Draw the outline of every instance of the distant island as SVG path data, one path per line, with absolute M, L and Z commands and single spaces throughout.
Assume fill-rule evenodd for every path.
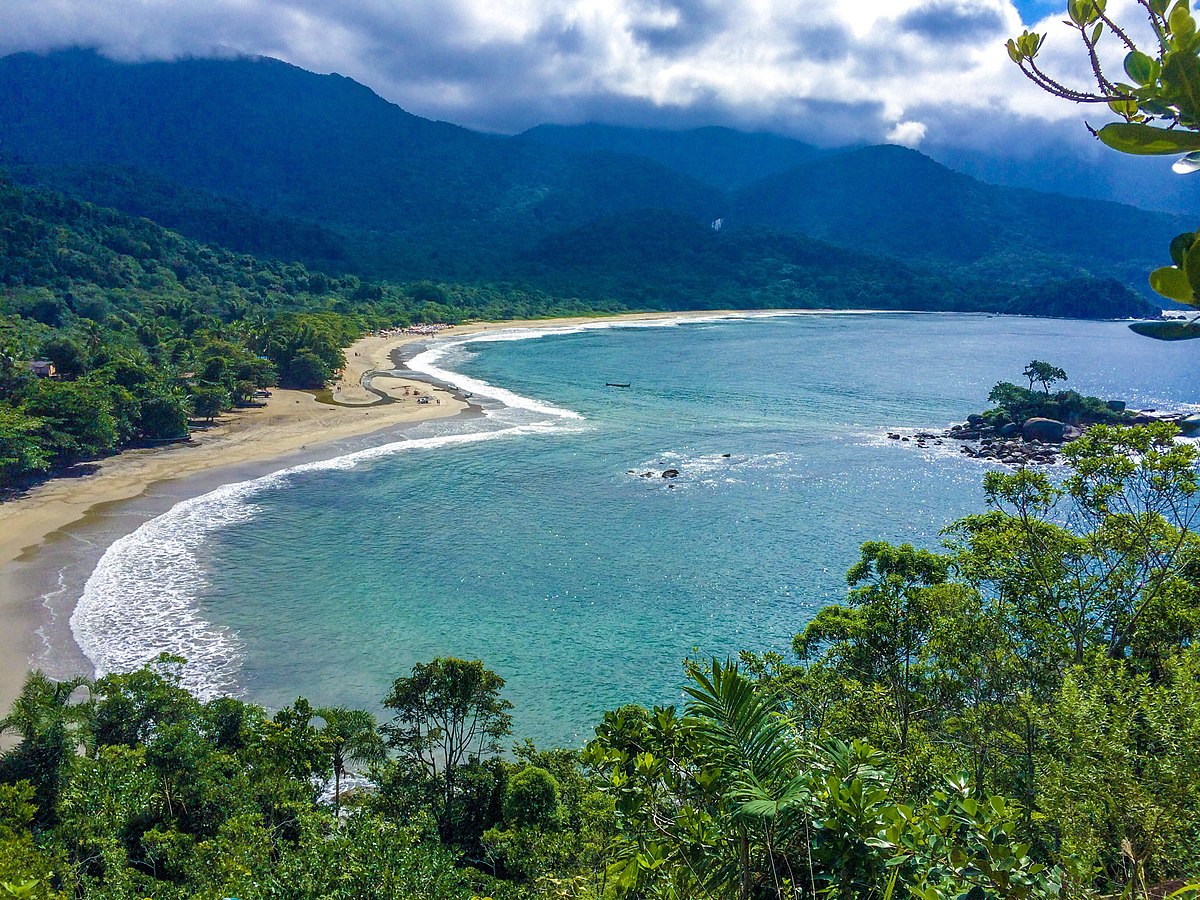
M 1040 360 L 1032 360 L 1023 371 L 1028 387 L 1001 381 L 989 392 L 988 401 L 995 405 L 985 411 L 969 415 L 964 423 L 954 425 L 938 434 L 918 432 L 910 438 L 895 432 L 887 433 L 891 440 L 912 441 L 922 447 L 949 439 L 961 442 L 960 452 L 973 458 L 992 460 L 1014 466 L 1058 463 L 1062 446 L 1083 436 L 1086 429 L 1094 425 L 1142 425 L 1158 422 L 1173 423 L 1185 437 L 1200 433 L 1200 413 L 1129 409 L 1125 401 L 1086 396 L 1072 390 L 1050 392 L 1050 386 L 1067 380 L 1067 373 L 1061 368 Z M 1034 384 L 1041 384 L 1041 390 L 1034 390 Z

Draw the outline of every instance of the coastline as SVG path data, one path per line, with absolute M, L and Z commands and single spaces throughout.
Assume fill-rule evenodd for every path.
M 47 546 L 68 539 L 100 515 L 122 510 L 155 488 L 185 486 L 195 482 L 224 483 L 249 466 L 283 468 L 283 460 L 305 454 L 311 459 L 340 454 L 337 442 L 387 432 L 433 419 L 478 413 L 465 398 L 416 374 L 411 377 L 378 376 L 363 378 L 375 371 L 403 368 L 399 355 L 407 345 L 434 343 L 513 328 L 552 329 L 592 324 L 671 321 L 751 314 L 755 311 L 694 311 L 473 323 L 455 327 L 435 337 L 416 334 L 364 337 L 346 350 L 347 366 L 339 379 L 320 400 L 313 393 L 276 389 L 264 407 L 236 411 L 220 417 L 216 426 L 200 433 L 188 444 L 125 451 L 86 467 L 84 475 L 56 477 L 0 505 L 0 639 L 0 710 L 6 711 L 19 692 L 37 651 L 44 610 L 30 584 L 48 584 L 48 572 L 39 571 L 39 557 Z M 420 390 L 441 402 L 419 405 L 403 391 Z M 380 391 L 398 402 L 382 402 Z

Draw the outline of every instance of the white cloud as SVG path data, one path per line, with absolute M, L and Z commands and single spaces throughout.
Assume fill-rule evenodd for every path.
M 1079 109 L 1040 94 L 1008 60 L 1002 42 L 1023 27 L 1011 0 L 636 0 L 213 0 L 4 0 L 0 5 L 0 53 L 84 45 L 124 60 L 238 54 L 271 55 L 315 71 L 347 74 L 414 113 L 487 129 L 516 131 L 540 122 L 623 121 L 644 125 L 717 123 L 782 131 L 830 144 L 857 140 L 947 144 L 980 137 L 955 132 L 966 119 L 986 133 L 1018 117 L 1079 121 Z M 1082 57 L 1047 45 L 1053 63 L 1076 71 Z M 1113 0 L 1112 7 L 1131 5 L 1135 0 Z
M 888 142 L 912 148 L 918 147 L 925 137 L 928 128 L 924 123 L 915 121 L 900 121 L 887 133 L 886 138 Z

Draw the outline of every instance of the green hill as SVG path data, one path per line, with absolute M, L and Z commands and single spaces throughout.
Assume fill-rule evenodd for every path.
M 1119 206 L 987 186 L 902 148 L 878 147 L 826 156 L 798 141 L 715 128 L 675 133 L 610 128 L 542 129 L 514 138 L 492 136 L 411 115 L 346 77 L 317 75 L 271 59 L 188 60 L 123 65 L 86 50 L 39 56 L 20 54 L 0 59 L 0 148 L 18 181 L 148 218 L 197 240 L 271 259 L 294 260 L 325 272 L 396 281 L 426 279 L 483 285 L 501 282 L 562 296 L 664 307 L 722 304 L 833 306 L 854 303 L 928 309 L 1020 309 L 1046 314 L 1087 308 L 1093 275 L 1139 287 L 1178 224 L 1170 217 Z M 1014 298 L 1046 281 L 1061 282 L 1071 302 L 1029 303 Z M 1119 292 L 1104 314 L 1141 315 L 1154 312 Z M 729 196 L 713 185 L 737 186 L 765 172 L 775 172 Z M 714 240 L 707 227 L 719 218 L 726 226 Z
M 763 178 L 785 171 L 830 152 L 793 139 L 767 133 L 747 133 L 716 126 L 678 131 L 622 127 L 591 123 L 577 126 L 540 125 L 521 133 L 522 138 L 543 144 L 582 153 L 604 151 L 648 158 L 669 168 L 723 191 L 740 190 Z
M 815 160 L 761 181 L 739 193 L 733 200 L 729 220 L 802 233 L 841 245 L 893 255 L 906 261 L 931 263 L 1025 283 L 1044 277 L 1070 278 L 1085 275 L 1111 277 L 1145 290 L 1147 270 L 1159 264 L 1172 237 L 1189 227 L 1183 218 L 1111 203 L 988 185 L 953 171 L 912 150 L 895 146 L 874 146 Z

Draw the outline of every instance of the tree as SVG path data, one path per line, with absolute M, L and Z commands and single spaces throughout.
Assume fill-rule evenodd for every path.
M 72 704 L 71 699 L 76 690 L 89 684 L 88 679 L 79 678 L 56 682 L 36 670 L 28 675 L 21 693 L 13 703 L 8 715 L 0 721 L 0 733 L 14 733 L 20 738 L 20 743 L 0 757 L 0 782 L 28 781 L 33 787 L 37 809 L 36 822 L 44 827 L 57 819 L 58 800 L 65 778 L 65 772 L 80 739 L 80 728 L 84 721 L 82 704 Z
M 1078 88 L 1065 85 L 1044 71 L 1037 61 L 1047 35 L 1026 31 L 1006 44 L 1010 57 L 1033 83 L 1051 95 L 1077 103 L 1100 105 L 1124 119 L 1090 131 L 1107 146 L 1124 153 L 1139 155 L 1183 155 L 1172 168 L 1183 175 L 1200 169 L 1200 34 L 1187 0 L 1134 0 L 1149 22 L 1152 48 L 1139 47 L 1132 38 L 1134 31 L 1108 14 L 1106 0 L 1067 0 L 1068 26 L 1077 32 L 1094 77 L 1095 87 Z M 1200 232 L 1184 232 L 1170 242 L 1171 265 L 1156 269 L 1150 276 L 1151 287 L 1162 296 L 1193 307 L 1200 307 Z M 1124 76 L 1107 74 L 1099 45 L 1110 35 L 1124 54 Z M 1173 339 L 1200 337 L 1200 330 L 1193 327 L 1191 334 L 1179 334 L 1175 328 Z M 1157 330 L 1142 328 L 1138 332 L 1151 336 L 1168 335 Z
M 355 762 L 371 764 L 382 762 L 385 756 L 384 743 L 377 730 L 374 717 L 368 711 L 335 707 L 317 708 L 316 715 L 326 722 L 320 733 L 328 746 L 335 780 L 334 806 L 336 819 L 340 812 L 340 793 L 341 781 L 347 771 L 347 764 Z
M 0 405 L 0 486 L 11 484 L 16 479 L 29 473 L 43 471 L 49 467 L 52 461 L 52 455 L 45 445 L 43 437 L 44 422 L 39 418 L 26 414 L 22 408 Z
M 205 418 L 210 424 L 229 402 L 228 395 L 220 386 L 200 385 L 192 388 L 192 410 L 194 415 L 199 418 Z
M 67 379 L 74 379 L 80 377 L 88 371 L 88 360 L 86 351 L 76 342 L 64 336 L 57 336 L 47 341 L 42 350 L 42 355 L 54 364 L 58 374 Z
M 1056 382 L 1067 380 L 1067 374 L 1063 369 L 1042 361 L 1034 359 L 1024 368 L 1023 375 L 1029 380 L 1029 388 L 1031 392 L 1035 382 L 1040 383 L 1045 394 L 1049 394 L 1049 385 Z
M 502 677 L 484 667 L 482 662 L 446 657 L 413 666 L 412 676 L 397 678 L 383 705 L 396 713 L 391 722 L 381 726 L 388 745 L 422 764 L 431 776 L 442 779 L 444 801 L 443 816 L 450 807 L 456 788 L 455 775 L 464 763 L 499 752 L 501 738 L 511 733 L 511 703 L 500 696 L 505 683 Z
M 794 648 L 800 659 L 808 659 L 818 647 L 825 647 L 825 663 L 852 683 L 885 686 L 899 752 L 905 752 L 924 686 L 926 665 L 923 652 L 928 642 L 937 603 L 937 590 L 946 583 L 950 559 L 906 544 L 898 547 L 882 542 L 866 542 L 861 549 L 861 559 L 848 571 L 847 580 L 851 588 L 848 608 L 835 605 L 824 607 L 794 641 Z
M 54 453 L 57 461 L 72 461 L 77 458 L 98 456 L 112 451 L 119 442 L 118 424 L 113 412 L 112 392 L 107 385 L 89 383 L 86 379 L 72 382 L 64 382 L 41 379 L 25 405 L 27 413 L 44 421 L 47 438 L 45 446 Z

